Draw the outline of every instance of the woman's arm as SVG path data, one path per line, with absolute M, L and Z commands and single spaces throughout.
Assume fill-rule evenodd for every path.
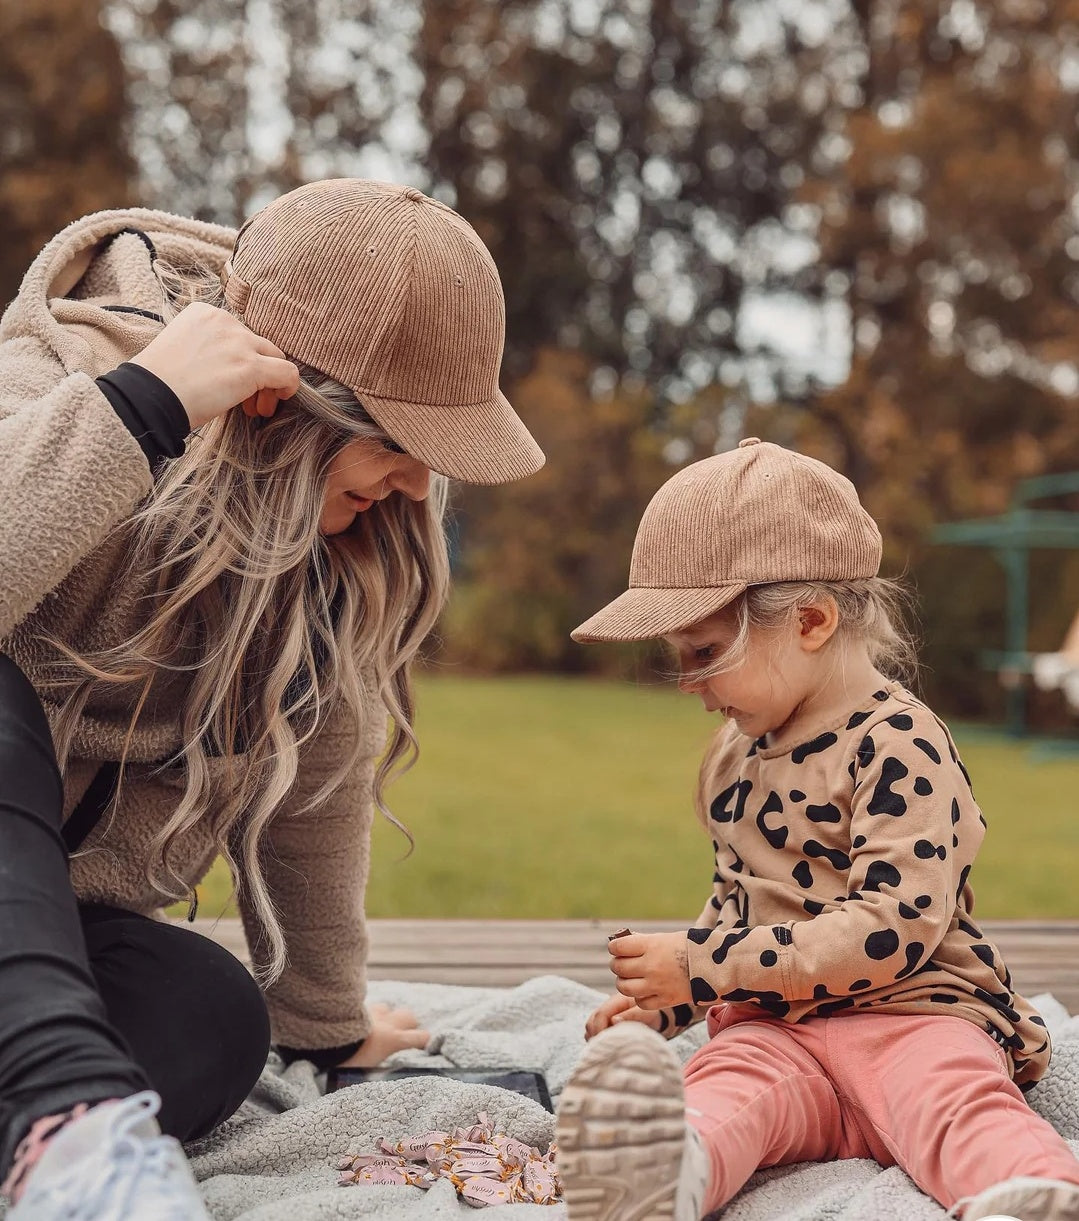
M 152 487 L 151 471 L 141 448 L 90 375 L 81 373 L 66 376 L 58 360 L 34 339 L 12 339 L 0 346 L 0 535 L 0 640 L 8 635 L 132 510 Z
M 150 464 L 138 440 L 102 388 L 87 372 L 67 373 L 58 357 L 35 337 L 19 335 L 0 344 L 0 572 L 0 639 L 4 638 L 129 514 L 152 487 Z M 273 345 L 250 332 L 235 318 L 210 306 L 195 304 L 180 312 L 131 362 L 170 388 L 194 428 L 244 401 L 263 414 L 271 414 L 278 397 L 293 394 L 300 383 L 297 368 Z

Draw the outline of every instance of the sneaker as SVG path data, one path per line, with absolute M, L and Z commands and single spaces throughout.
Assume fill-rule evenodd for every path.
M 991 1186 L 965 1203 L 961 1216 L 963 1221 L 979 1221 L 990 1218 L 1006 1218 L 1018 1221 L 1079 1221 L 1079 1185 L 1057 1180 L 1023 1177 L 1015 1177 Z
M 176 1140 L 162 1135 L 154 1117 L 161 1106 L 158 1094 L 146 1091 L 120 1101 L 103 1103 L 67 1125 L 54 1137 L 29 1175 L 18 1205 L 8 1214 L 7 1221 L 211 1221 L 182 1148 Z
M 555 1127 L 556 1158 L 571 1221 L 699 1221 L 710 1174 L 710 1162 L 696 1131 L 686 1124 L 682 1068 L 665 1039 L 640 1023 L 626 1021 L 601 1033 L 587 1046 L 559 1100 Z

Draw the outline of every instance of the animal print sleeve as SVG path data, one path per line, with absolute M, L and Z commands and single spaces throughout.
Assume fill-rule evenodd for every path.
M 718 870 L 714 877 L 713 891 L 694 925 L 695 929 L 713 929 L 733 925 L 738 917 L 737 897 L 733 887 L 724 881 Z M 686 1004 L 661 1009 L 659 1031 L 667 1038 L 671 1038 L 703 1019 L 707 1010 Z M 718 853 L 718 845 L 714 845 Z
M 794 1001 L 839 999 L 890 985 L 920 969 L 946 934 L 984 833 L 983 821 L 946 730 L 927 709 L 913 703 L 869 726 L 852 738 L 853 757 L 845 774 L 852 780 L 849 832 L 828 851 L 831 866 L 846 873 L 848 894 L 839 907 L 805 919 L 740 928 L 697 928 L 689 931 L 689 968 L 693 998 L 699 1006 L 717 1001 L 752 1001 L 781 1017 Z M 808 868 L 819 846 L 808 840 L 802 849 Z
M 731 927 L 738 922 L 740 915 L 737 888 L 723 877 L 718 867 L 725 855 L 732 870 L 738 867 L 737 855 L 728 848 L 724 849 L 713 839 L 712 846 L 716 861 L 716 871 L 713 877 L 713 889 L 693 927 L 698 930 Z M 708 827 L 707 798 L 709 787 L 715 776 L 729 769 L 738 754 L 730 748 L 734 726 L 729 723 L 719 729 L 713 738 L 702 764 L 695 801 L 697 816 L 703 826 Z M 707 1010 L 686 1004 L 660 1009 L 660 1033 L 670 1039 L 703 1019 Z

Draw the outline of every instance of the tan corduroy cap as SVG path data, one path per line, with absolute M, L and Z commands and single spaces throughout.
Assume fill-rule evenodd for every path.
M 505 308 L 501 284 L 493 260 L 473 228 L 453 210 L 413 188 L 366 180 L 341 178 L 312 183 L 281 196 L 244 223 L 222 277 L 229 306 L 254 331 L 293 357 L 351 388 L 374 419 L 407 452 L 440 473 L 469 482 L 495 484 L 531 475 L 543 465 L 544 455 L 497 385 L 505 335 Z
M 664 484 L 647 507 L 636 536 L 630 568 L 629 589 L 571 633 L 577 642 L 647 640 L 683 630 L 721 610 L 752 585 L 797 580 L 838 581 L 875 577 L 881 560 L 881 537 L 876 524 L 860 504 L 855 488 L 847 479 L 819 461 L 750 437 L 734 450 L 687 466 Z

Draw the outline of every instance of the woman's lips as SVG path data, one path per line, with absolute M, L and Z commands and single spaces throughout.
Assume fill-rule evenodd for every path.
M 357 511 L 365 511 L 371 507 L 374 502 L 373 498 L 359 496 L 358 494 L 351 492 L 347 492 L 346 496 Z

